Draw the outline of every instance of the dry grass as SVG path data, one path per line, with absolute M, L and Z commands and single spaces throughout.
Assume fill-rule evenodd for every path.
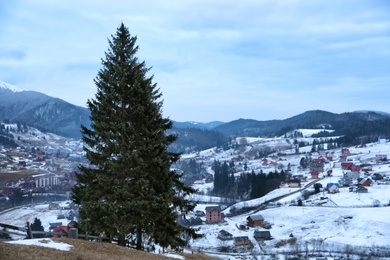
M 158 255 L 122 247 L 107 243 L 103 243 L 91 242 L 83 240 L 79 240 L 63 238 L 53 238 L 53 240 L 66 243 L 71 245 L 74 247 L 69 251 L 63 251 L 45 247 L 14 244 L 0 242 L 0 259 L 3 260 L 36 260 L 34 259 L 45 260 L 104 260 L 108 259 L 113 260 L 125 260 L 129 259 L 134 260 L 141 259 L 160 260 L 173 259 Z M 185 259 L 194 260 L 215 260 L 215 258 L 200 254 L 183 254 Z
M 16 182 L 21 178 L 25 178 L 32 175 L 37 174 L 37 172 L 36 171 L 24 170 L 19 170 L 21 171 L 5 172 L 0 173 L 0 187 L 4 187 L 7 182 Z

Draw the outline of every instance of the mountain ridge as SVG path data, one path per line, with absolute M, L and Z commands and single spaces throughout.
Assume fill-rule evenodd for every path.
M 15 88 L 8 84 L 0 82 L 0 120 L 16 122 L 35 127 L 45 132 L 50 132 L 64 136 L 77 139 L 81 138 L 80 127 L 81 124 L 89 126 L 90 122 L 89 117 L 90 114 L 88 109 L 74 105 L 58 98 L 51 97 L 42 93 L 34 91 L 26 91 Z
M 333 135 L 348 137 L 343 141 L 350 144 L 371 141 L 379 136 L 384 136 L 390 138 L 390 114 L 383 112 L 363 110 L 338 114 L 321 110 L 310 110 L 286 119 L 260 121 L 253 119 L 239 119 L 228 122 L 214 121 L 207 123 L 203 123 L 190 121 L 182 122 L 171 120 L 173 124 L 172 132 L 176 133 L 179 137 L 176 142 L 177 152 L 181 152 L 188 147 L 194 150 L 205 149 L 216 146 L 220 146 L 230 138 L 238 136 L 259 137 L 270 137 L 281 136 L 296 129 L 314 128 L 333 129 Z M 81 125 L 90 126 L 90 111 L 86 108 L 77 106 L 58 98 L 51 97 L 43 93 L 32 91 L 23 91 L 9 84 L 0 82 L 0 121 L 11 121 L 17 123 L 27 124 L 40 130 L 76 139 L 81 139 Z M 325 137 L 327 133 L 322 133 Z

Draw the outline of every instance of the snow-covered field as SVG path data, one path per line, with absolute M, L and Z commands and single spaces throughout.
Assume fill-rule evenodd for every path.
M 280 254 L 282 260 L 282 253 L 291 252 L 316 251 L 337 252 L 351 250 L 355 252 L 369 252 L 373 250 L 390 253 L 390 184 L 374 182 L 368 189 L 367 193 L 350 192 L 348 188 L 341 188 L 339 193 L 331 194 L 323 191 L 303 201 L 303 206 L 289 206 L 302 197 L 303 191 L 296 188 L 283 187 L 273 191 L 261 198 L 253 200 L 239 202 L 227 208 L 223 205 L 224 213 L 229 216 L 232 208 L 239 209 L 245 207 L 259 207 L 269 200 L 284 195 L 277 203 L 280 207 L 274 207 L 225 218 L 225 223 L 197 226 L 199 232 L 205 235 L 202 239 L 190 241 L 190 248 L 201 251 L 222 259 L 256 259 L 253 257 L 263 257 L 260 259 L 271 259 L 270 254 Z M 58 214 L 67 213 L 54 210 L 48 210 L 48 205 L 36 205 L 21 208 L 0 215 L 0 223 L 5 223 L 22 226 L 28 221 L 33 222 L 35 217 L 40 218 L 45 229 L 48 230 L 49 223 L 62 221 L 57 219 Z M 349 147 L 350 153 L 347 160 L 359 164 L 371 164 L 373 170 L 369 173 L 379 173 L 390 178 L 390 169 L 389 164 L 376 164 L 376 155 L 385 155 L 390 159 L 390 142 L 368 144 L 364 147 Z M 302 182 L 303 187 L 312 181 L 308 170 L 303 171 L 298 168 L 300 159 L 308 154 L 289 154 L 279 158 L 276 165 L 264 165 L 260 159 L 247 159 L 245 162 L 250 170 L 269 172 L 281 167 L 285 169 L 290 165 L 293 173 L 308 176 L 307 182 Z M 272 226 L 270 232 L 273 239 L 262 242 L 257 242 L 252 235 L 256 228 L 239 229 L 238 227 L 247 223 L 246 217 L 260 213 Z M 214 160 L 227 161 L 238 155 L 237 151 L 218 151 L 214 148 L 195 154 L 182 155 L 183 159 L 195 158 L 210 166 L 207 171 L 211 173 L 211 165 Z M 212 183 L 195 182 L 194 187 L 203 193 L 192 198 L 205 203 L 197 205 L 196 210 L 204 211 L 206 206 L 225 204 L 223 199 L 206 195 L 213 188 Z M 232 240 L 222 241 L 217 238 L 218 232 L 223 229 L 231 233 L 234 237 L 247 235 L 255 247 L 249 252 L 233 252 L 234 246 Z M 339 161 L 341 149 L 333 150 L 334 160 L 325 164 L 325 171 L 332 170 L 332 177 L 322 177 L 318 181 L 324 187 L 329 183 L 336 183 L 345 173 Z M 246 138 L 249 150 L 259 144 L 265 144 L 279 146 L 281 142 L 287 142 L 280 138 L 276 140 L 257 138 Z M 219 252 L 221 248 L 232 248 L 227 252 Z M 314 191 L 313 187 L 309 185 L 306 190 Z M 316 153 L 312 157 L 324 155 L 325 150 L 322 154 Z M 310 147 L 300 149 L 301 152 L 309 150 Z M 312 140 L 307 138 L 300 138 L 304 140 Z M 361 178 L 366 176 L 361 172 Z M 375 203 L 379 207 L 372 207 Z

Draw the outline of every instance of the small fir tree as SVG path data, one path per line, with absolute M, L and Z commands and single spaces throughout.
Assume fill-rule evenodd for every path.
M 44 228 L 40 219 L 39 218 L 35 218 L 33 223 L 30 224 L 31 227 L 31 231 L 44 231 Z M 33 237 L 36 238 L 41 238 L 45 237 L 45 234 L 33 234 Z
M 9 233 L 8 233 L 6 228 L 3 228 L 1 232 L 0 230 L 0 239 L 5 240 L 12 240 L 12 238 Z

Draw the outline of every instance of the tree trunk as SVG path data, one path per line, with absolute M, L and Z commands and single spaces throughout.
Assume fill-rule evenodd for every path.
M 137 237 L 136 249 L 138 250 L 142 250 L 142 230 L 141 228 L 137 228 L 137 229 L 136 233 Z
M 118 236 L 118 245 L 121 246 L 125 247 L 126 245 L 125 234 L 119 233 Z

